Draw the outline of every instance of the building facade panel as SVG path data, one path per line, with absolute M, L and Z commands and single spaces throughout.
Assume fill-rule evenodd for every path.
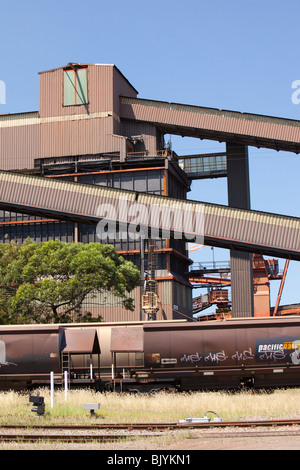
M 1 116 L 0 118 L 0 168 L 4 170 L 16 170 L 21 168 L 28 169 L 33 168 L 34 163 L 34 159 L 39 157 L 39 144 L 40 140 L 39 131 L 39 126 L 35 124 L 26 125 L 19 125 L 16 127 L 1 127 Z
M 113 129 L 113 117 L 100 118 L 95 117 L 90 119 L 81 119 L 42 123 L 40 128 L 41 136 L 40 158 L 59 157 L 73 155 L 81 155 L 100 154 L 106 152 L 110 152 L 119 151 L 120 144 L 118 140 L 114 138 Z

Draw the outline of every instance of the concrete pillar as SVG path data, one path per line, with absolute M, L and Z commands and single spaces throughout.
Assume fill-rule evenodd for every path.
M 252 254 L 234 250 L 230 250 L 231 276 L 232 317 L 245 317 L 254 316 L 253 299 L 253 273 Z M 248 150 L 247 146 L 238 144 L 226 143 L 227 163 L 227 175 L 228 197 L 228 206 L 245 209 L 250 209 L 250 188 L 248 158 Z

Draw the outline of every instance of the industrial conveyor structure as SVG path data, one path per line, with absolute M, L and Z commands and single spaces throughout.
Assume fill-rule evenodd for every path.
M 254 317 L 253 253 L 295 260 L 300 260 L 299 219 L 251 210 L 248 147 L 264 148 L 300 154 L 300 121 L 296 120 L 185 104 L 138 98 L 138 92 L 114 65 L 69 63 L 65 66 L 41 72 L 39 76 L 40 90 L 39 108 L 37 112 L 10 114 L 0 116 L 0 192 L 0 208 L 6 211 L 36 215 L 75 222 L 72 238 L 89 240 L 88 229 L 80 227 L 80 223 L 98 225 L 105 232 L 104 217 L 110 226 L 124 231 L 141 229 L 146 239 L 160 237 L 164 240 L 175 238 L 230 249 L 232 317 Z M 227 199 L 224 206 L 185 200 L 190 182 L 196 179 L 227 177 Z M 178 156 L 165 147 L 164 137 L 168 134 L 206 139 L 225 144 L 225 149 L 214 154 Z M 173 242 L 173 247 L 165 246 L 168 251 L 165 268 L 169 274 L 176 265 L 176 281 L 191 289 L 181 277 L 185 275 L 187 261 L 181 245 Z M 22 239 L 27 229 L 27 219 L 5 221 L 5 213 L 2 222 L 3 234 L 8 226 L 8 237 Z M 172 284 L 172 293 L 168 297 L 172 314 L 174 305 L 187 308 L 186 296 Z M 78 85 L 83 104 L 63 99 L 62 89 L 69 93 L 67 82 L 72 87 L 70 97 Z M 28 220 L 38 238 L 41 231 L 40 221 Z M 51 221 L 44 221 L 51 238 Z M 67 229 L 62 227 L 59 236 L 66 238 Z M 160 162 L 159 156 L 164 156 L 164 165 L 153 165 Z M 137 192 L 126 192 L 115 188 L 133 189 Z M 133 170 L 131 185 L 128 177 Z M 82 184 L 93 181 L 94 186 Z M 73 170 L 67 175 L 64 168 Z M 91 165 L 96 169 L 93 177 Z M 178 253 L 174 245 L 181 246 Z M 150 182 L 153 178 L 155 189 Z
M 160 238 L 176 238 L 199 243 L 252 253 L 257 253 L 300 261 L 300 219 L 298 218 L 195 201 L 177 199 L 149 194 L 65 181 L 1 171 L 0 176 L 0 209 L 21 213 L 51 217 L 87 224 L 98 225 L 99 233 L 105 234 L 106 229 L 125 229 L 137 234 L 143 231 L 144 237 Z
M 250 146 L 300 153 L 300 122 L 292 119 L 253 114 L 205 107 L 136 98 L 121 97 L 121 118 L 130 120 L 155 123 L 156 127 L 165 134 L 173 134 L 194 137 L 239 145 Z

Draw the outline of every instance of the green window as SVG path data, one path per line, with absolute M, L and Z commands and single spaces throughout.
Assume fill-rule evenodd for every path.
M 77 69 L 64 70 L 64 99 L 63 101 L 65 106 L 79 105 L 88 103 L 88 68 L 79 68 Z

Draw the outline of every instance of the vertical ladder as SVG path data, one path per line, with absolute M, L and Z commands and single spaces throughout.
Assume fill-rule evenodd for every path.
M 148 268 L 149 278 L 147 281 L 146 287 L 146 291 L 149 291 L 154 293 L 157 294 L 157 283 L 156 279 L 157 259 L 157 253 L 155 250 L 155 241 L 150 239 L 149 241 L 148 256 Z
M 147 265 L 149 278 L 146 280 L 145 296 L 147 299 L 147 305 L 145 311 L 148 320 L 156 320 L 156 314 L 158 310 L 158 305 L 157 282 L 156 278 L 157 260 L 157 255 L 155 243 L 155 240 L 150 239 L 148 243 L 148 261 Z
M 65 371 L 67 371 L 68 375 L 68 382 L 70 385 L 70 376 L 71 362 L 70 353 L 68 352 L 64 353 L 63 351 L 62 354 L 61 358 L 62 372 L 63 376 Z

